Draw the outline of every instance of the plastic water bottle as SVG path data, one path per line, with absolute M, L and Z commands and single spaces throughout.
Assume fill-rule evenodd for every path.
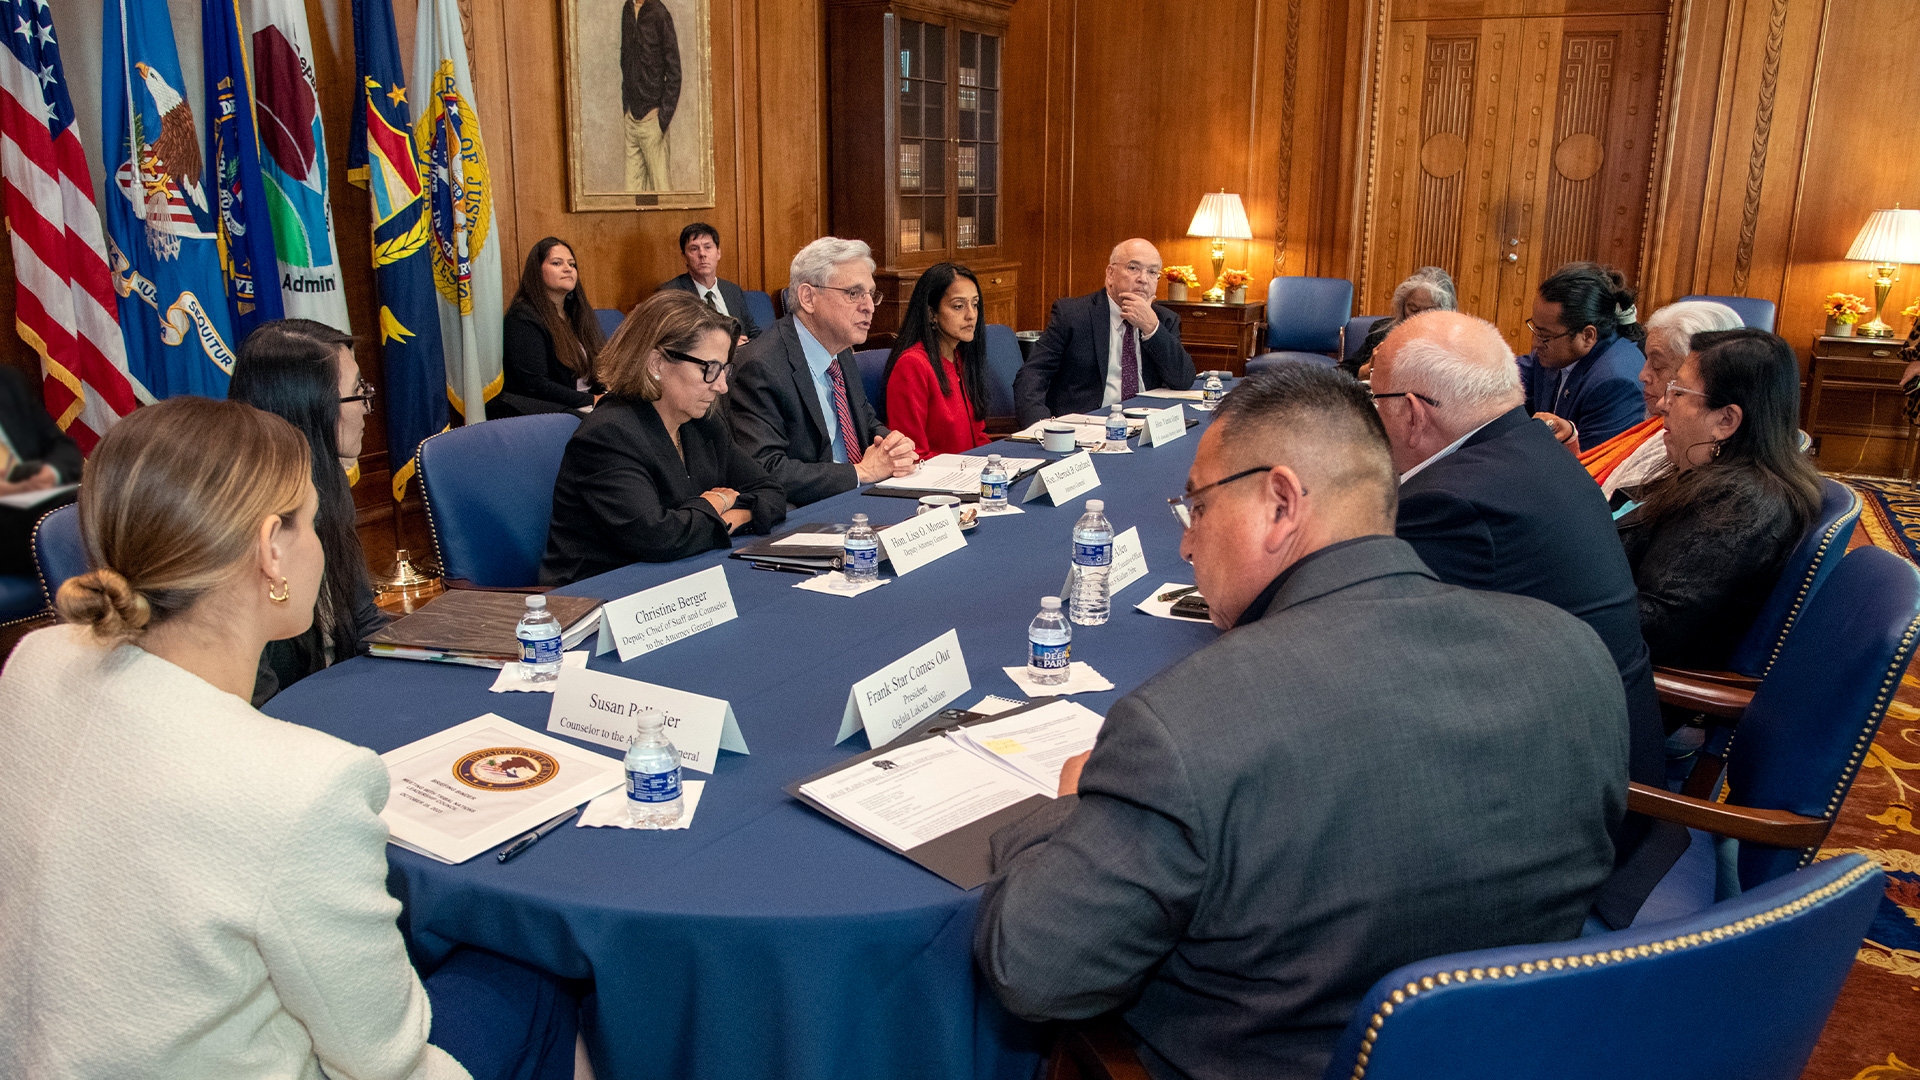
M 562 661 L 562 629 L 557 619 L 547 610 L 545 596 L 531 595 L 525 599 L 526 612 L 517 624 L 516 635 L 520 643 L 522 672 L 527 682 L 544 683 L 556 680 Z
M 1127 438 L 1127 422 L 1120 404 L 1115 403 L 1111 408 L 1105 422 L 1105 437 L 1108 442 L 1124 443 Z
M 1063 685 L 1069 678 L 1071 627 L 1061 613 L 1060 597 L 1046 596 L 1041 599 L 1041 609 L 1029 626 L 1029 650 L 1028 673 L 1033 682 L 1042 685 Z
M 1004 511 L 1008 504 L 1008 491 L 1009 483 L 1005 465 L 998 454 L 990 454 L 981 474 L 980 511 L 988 513 Z
M 1224 387 L 1217 371 L 1209 371 L 1203 386 L 1203 401 L 1210 405 L 1217 405 L 1224 396 Z
M 859 585 L 876 581 L 878 577 L 879 547 L 876 534 L 870 526 L 867 514 L 857 513 L 852 516 L 852 524 L 845 536 L 843 550 L 843 575 L 849 585 Z
M 1108 584 L 1112 561 L 1114 531 L 1103 514 L 1104 500 L 1090 499 L 1086 503 L 1086 512 L 1075 524 L 1073 532 L 1073 555 L 1074 571 L 1069 610 L 1071 622 L 1088 626 L 1104 624 L 1108 620 L 1110 607 Z
M 659 709 L 642 709 L 636 718 L 636 733 L 625 757 L 626 788 L 630 823 L 637 827 L 653 829 L 667 828 L 680 820 L 684 809 L 679 755 L 665 733 L 665 716 Z

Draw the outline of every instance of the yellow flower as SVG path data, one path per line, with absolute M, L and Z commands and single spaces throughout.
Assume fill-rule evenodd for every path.
M 1243 288 L 1250 284 L 1251 278 L 1249 271 L 1244 269 L 1228 269 L 1223 271 L 1218 281 L 1219 286 L 1225 289 Z

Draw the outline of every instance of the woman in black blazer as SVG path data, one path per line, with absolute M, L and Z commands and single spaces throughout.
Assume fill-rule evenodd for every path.
M 727 546 L 735 530 L 763 533 L 785 518 L 784 491 L 752 458 L 734 446 L 726 420 L 716 414 L 716 401 L 725 392 L 739 326 L 686 292 L 663 290 L 639 305 L 602 353 L 602 371 L 609 391 L 569 440 L 556 484 L 550 530 L 540 576 L 543 585 L 564 585 L 638 561 L 664 562 Z
M 534 245 L 526 260 L 517 293 L 503 320 L 503 390 L 488 405 L 489 418 L 577 409 L 592 405 L 604 388 L 596 380 L 595 365 L 604 344 L 596 313 L 585 292 L 571 247 L 556 237 L 546 237 Z

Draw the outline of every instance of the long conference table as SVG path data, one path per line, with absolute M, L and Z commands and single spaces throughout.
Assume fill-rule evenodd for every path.
M 757 570 L 719 550 L 670 564 L 636 564 L 557 591 L 610 599 L 723 565 L 739 618 L 621 664 L 614 653 L 592 659 L 591 668 L 731 701 L 751 754 L 721 753 L 689 830 L 660 832 L 565 826 L 507 865 L 486 854 L 451 867 L 389 845 L 389 888 L 404 904 L 402 923 L 422 964 L 432 965 L 460 944 L 486 948 L 594 986 L 582 1009 L 588 1049 L 602 1078 L 1022 1078 L 1034 1075 L 1040 1030 L 1007 1014 L 976 977 L 970 949 L 979 891 L 966 892 L 790 798 L 784 786 L 868 749 L 864 732 L 834 745 L 852 684 L 952 628 L 957 630 L 973 687 L 962 706 L 987 694 L 1023 698 L 1001 668 L 1025 663 L 1026 628 L 1043 596 L 1058 593 L 1070 563 L 1070 533 L 1087 497 L 1103 499 L 1116 532 L 1137 526 L 1150 572 L 1117 593 L 1107 625 L 1075 628 L 1073 655 L 1115 683 L 1115 689 L 1073 697 L 1100 713 L 1152 675 L 1218 636 L 1211 625 L 1146 617 L 1132 607 L 1162 582 L 1193 580 L 1178 554 L 1181 529 L 1164 500 L 1180 493 L 1207 416 L 1187 408 L 1202 424 L 1168 445 L 1093 457 L 1102 486 L 1064 506 L 1020 501 L 1032 479 L 1015 483 L 1011 500 L 1026 513 L 982 519 L 963 549 L 855 598 L 795 589 L 799 576 Z M 488 712 L 544 732 L 551 694 L 489 691 L 495 670 L 362 656 L 310 677 L 274 698 L 264 711 L 384 752 Z M 797 509 L 783 526 L 848 520 L 859 511 L 881 527 L 914 515 L 915 501 L 853 492 Z M 1001 442 L 974 452 L 1057 459 L 1034 444 Z

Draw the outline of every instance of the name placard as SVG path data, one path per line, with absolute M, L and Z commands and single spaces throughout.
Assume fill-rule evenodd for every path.
M 602 655 L 617 648 L 622 663 L 738 617 L 722 566 L 715 567 L 605 603 L 603 608 L 594 655 Z
M 896 575 L 904 575 L 937 559 L 967 546 L 954 511 L 949 508 L 941 508 L 876 531 L 879 542 Z
M 1101 483 L 1091 458 L 1085 450 L 1040 469 L 1029 486 L 1021 502 L 1030 502 L 1043 495 L 1050 495 L 1054 505 L 1062 505 L 1068 500 L 1098 487 Z
M 635 735 L 635 720 L 641 710 L 654 707 L 666 715 L 666 733 L 680 755 L 682 767 L 711 775 L 719 749 L 745 754 L 749 751 L 728 701 L 583 668 L 562 669 L 547 723 L 548 731 L 625 751 Z
M 971 683 L 956 631 L 951 630 L 853 685 L 835 743 L 840 743 L 864 726 L 871 746 L 877 749 L 971 689 Z
M 1146 418 L 1144 445 L 1159 446 L 1184 437 L 1187 433 L 1183 408 L 1179 403 L 1170 407 L 1149 412 Z
M 1149 573 L 1137 527 L 1131 527 L 1114 537 L 1112 562 L 1109 572 L 1109 595 L 1115 595 L 1125 587 Z

